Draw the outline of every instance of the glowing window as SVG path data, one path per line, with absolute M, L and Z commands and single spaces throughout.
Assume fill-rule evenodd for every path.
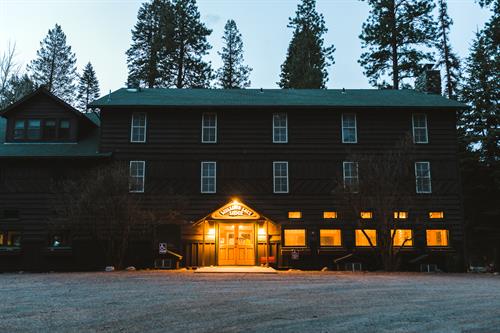
M 443 219 L 444 217 L 444 212 L 442 211 L 438 211 L 440 212 L 429 212 L 429 218 L 432 219 Z
M 364 211 L 360 213 L 360 217 L 363 219 L 372 219 L 373 217 L 373 213 L 369 211 Z
M 356 231 L 355 229 L 355 240 L 356 246 L 361 246 L 359 247 L 367 246 L 371 246 L 370 241 L 373 246 L 376 246 L 377 242 L 377 235 L 376 230 L 361 230 L 357 229 Z
M 449 231 L 447 230 L 427 230 L 426 233 L 427 242 L 427 246 L 431 246 L 442 247 L 449 246 Z
M 302 218 L 302 213 L 299 211 L 292 211 L 288 212 L 288 218 L 291 219 L 298 219 Z
M 393 245 L 396 246 L 406 246 L 410 247 L 413 246 L 413 241 L 412 230 L 410 229 L 399 229 L 395 230 L 391 230 L 391 236 L 393 236 Z
M 305 237 L 306 232 L 305 229 L 285 229 L 284 232 L 284 245 L 287 246 L 306 246 Z
M 341 230 L 335 229 L 321 229 L 320 232 L 320 246 L 331 247 L 337 246 L 341 246 Z
M 337 212 L 331 211 L 325 211 L 323 214 L 323 218 L 326 219 L 336 219 L 337 217 Z
M 407 219 L 408 217 L 408 212 L 404 211 L 395 211 L 394 214 L 394 219 Z

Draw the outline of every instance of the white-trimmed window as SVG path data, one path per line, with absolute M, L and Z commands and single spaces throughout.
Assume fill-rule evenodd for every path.
M 416 188 L 416 193 L 432 193 L 431 181 L 430 162 L 415 162 L 415 166 Z
M 147 120 L 146 113 L 134 113 L 132 114 L 131 123 L 131 134 L 130 141 L 133 143 L 142 143 L 146 142 L 146 134 Z
M 357 129 L 356 114 L 352 113 L 343 113 L 342 116 L 342 143 L 357 143 Z
M 216 193 L 216 162 L 212 161 L 205 161 L 201 163 L 201 193 Z
M 273 185 L 274 193 L 288 193 L 289 191 L 288 165 L 288 162 L 284 161 L 274 161 L 273 164 Z
M 287 113 L 281 112 L 283 113 L 274 113 L 273 116 L 273 143 L 287 143 L 288 141 L 287 118 Z
M 129 188 L 129 192 L 134 193 L 144 193 L 145 175 L 145 161 L 130 161 L 130 165 L 129 167 L 130 171 Z
M 202 116 L 202 143 L 216 143 L 217 141 L 217 114 L 215 113 L 203 113 Z
M 419 144 L 423 144 L 428 143 L 428 138 L 427 119 L 426 114 L 413 114 L 412 116 L 413 138 L 414 143 Z
M 358 192 L 359 188 L 358 162 L 352 162 L 346 161 L 344 162 L 343 163 L 343 171 L 344 189 L 354 193 Z

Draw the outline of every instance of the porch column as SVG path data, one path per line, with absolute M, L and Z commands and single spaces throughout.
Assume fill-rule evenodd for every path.
M 266 260 L 266 267 L 269 267 L 269 247 L 270 243 L 269 232 L 269 220 L 266 219 L 266 246 L 265 250 Z
M 206 221 L 207 223 L 206 219 L 203 223 L 203 227 L 202 246 L 202 266 L 205 266 L 205 243 L 206 225 Z

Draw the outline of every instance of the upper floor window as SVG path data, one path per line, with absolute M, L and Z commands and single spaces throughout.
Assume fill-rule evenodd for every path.
M 202 143 L 216 143 L 217 141 L 217 114 L 215 113 L 203 113 L 202 118 Z
M 23 120 L 17 120 L 15 121 L 14 134 L 14 139 L 24 139 L 26 135 L 25 122 L 24 118 Z
M 438 247 L 442 246 L 444 247 L 449 246 L 449 231 L 444 229 L 439 230 L 433 229 L 435 230 L 426 230 L 426 236 L 427 246 L 434 246 Z
M 288 193 L 289 189 L 288 190 L 289 185 L 288 176 L 288 162 L 284 161 L 273 162 L 273 183 L 274 193 Z
M 345 143 L 357 143 L 357 129 L 356 114 L 352 113 L 343 113 L 342 116 L 342 142 Z
M 409 247 L 413 246 L 413 233 L 411 229 L 391 229 L 391 235 L 393 243 L 393 246 L 400 247 Z
M 16 231 L 8 231 L 6 232 L 0 232 L 0 246 L 16 247 L 20 247 L 22 238 L 21 237 L 21 233 Z
M 285 247 L 290 246 L 306 246 L 306 230 L 304 229 L 285 229 L 284 232 L 284 245 Z
M 206 162 L 201 162 L 201 193 L 216 193 L 216 162 L 210 161 L 204 161 Z
M 57 137 L 57 121 L 54 119 L 48 119 L 44 121 L 43 134 L 43 138 L 46 139 L 56 139 Z
M 413 132 L 413 137 L 414 143 L 428 143 L 427 118 L 425 114 L 413 114 L 412 118 Z
M 144 193 L 145 175 L 145 161 L 130 161 L 130 170 L 129 191 L 132 193 Z
M 146 142 L 146 113 L 133 113 L 132 115 L 131 126 L 131 142 L 136 143 L 142 143 Z
M 287 143 L 288 141 L 287 119 L 287 114 L 285 113 L 274 113 L 273 116 L 273 143 Z
M 320 246 L 327 247 L 333 247 L 340 246 L 342 245 L 341 236 L 341 230 L 339 229 L 320 229 Z
M 41 137 L 41 120 L 39 119 L 28 119 L 27 122 L 27 134 L 26 138 L 30 140 L 39 140 Z
M 69 139 L 71 136 L 71 121 L 68 119 L 17 119 L 14 123 L 14 129 L 13 136 L 14 140 L 22 140 L 35 141 L 40 140 Z
M 70 137 L 70 129 L 71 125 L 70 124 L 70 120 L 66 119 L 62 119 L 59 123 L 59 138 L 66 139 Z
M 344 189 L 355 193 L 358 192 L 359 188 L 358 164 L 357 162 L 356 162 L 343 162 L 343 173 L 344 185 Z
M 416 193 L 432 193 L 431 184 L 430 162 L 416 162 L 415 165 L 416 187 Z

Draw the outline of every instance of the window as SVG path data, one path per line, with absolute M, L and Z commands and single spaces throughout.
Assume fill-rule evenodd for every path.
M 216 193 L 216 162 L 201 162 L 201 193 Z
M 391 235 L 393 238 L 393 246 L 400 246 L 409 247 L 413 246 L 413 242 L 412 231 L 411 229 L 398 229 L 396 230 L 391 230 Z
M 364 247 L 369 246 L 370 246 L 370 240 L 372 245 L 372 246 L 376 246 L 377 242 L 377 235 L 376 230 L 362 230 L 358 229 L 356 230 L 355 231 L 355 242 L 356 246 Z
M 133 113 L 132 115 L 131 126 L 131 139 L 130 139 L 132 143 L 142 143 L 146 142 L 146 113 Z
M 442 247 L 449 246 L 449 231 L 447 230 L 427 230 L 426 233 L 427 242 L 427 246 L 431 246 Z
M 431 193 L 431 181 L 430 166 L 430 162 L 416 162 L 415 165 L 416 187 L 416 192 L 419 193 Z
M 288 218 L 291 219 L 298 219 L 302 218 L 302 213 L 299 211 L 292 211 L 288 212 Z
M 429 218 L 432 219 L 443 219 L 444 217 L 444 213 L 443 211 L 440 211 L 436 212 L 429 212 Z
M 21 246 L 21 232 L 9 231 L 4 233 L 0 233 L 0 246 L 19 247 Z
M 428 143 L 427 119 L 425 114 L 413 114 L 412 118 L 413 132 L 413 137 L 414 143 Z
M 26 134 L 25 127 L 25 120 L 15 120 L 14 131 L 14 139 L 24 139 Z
M 305 229 L 285 229 L 284 232 L 284 246 L 306 246 L 305 236 L 306 232 Z
M 355 193 L 358 192 L 359 187 L 358 168 L 358 163 L 356 162 L 343 162 L 343 173 L 344 185 L 344 189 Z
M 404 211 L 395 211 L 394 214 L 394 219 L 407 219 L 408 217 L 408 212 Z
M 280 161 L 276 162 L 273 162 L 273 181 L 274 193 L 288 193 L 288 162 Z
M 352 113 L 343 113 L 342 116 L 342 143 L 357 143 L 357 141 L 356 114 Z
M 69 233 L 67 232 L 60 232 L 52 234 L 49 237 L 49 247 L 64 247 L 69 246 Z
M 273 116 L 273 143 L 287 143 L 288 141 L 287 124 L 287 114 L 285 113 L 274 113 Z
M 37 119 L 30 119 L 26 122 L 28 122 L 27 135 L 27 139 L 32 140 L 37 140 L 41 138 L 41 120 Z
M 217 141 L 217 115 L 214 113 L 203 113 L 202 118 L 202 143 L 216 143 Z
M 369 211 L 364 211 L 360 212 L 360 215 L 361 219 L 372 219 L 373 217 L 373 212 Z
M 53 139 L 57 138 L 57 133 L 56 120 L 54 119 L 48 119 L 44 121 L 43 134 L 43 138 L 46 139 Z
M 59 123 L 59 138 L 63 139 L 67 139 L 70 138 L 70 126 L 71 128 L 70 120 L 66 119 L 62 119 Z
M 323 218 L 326 219 L 336 219 L 337 217 L 337 212 L 333 211 L 327 211 L 323 212 Z
M 132 193 L 144 193 L 145 175 L 145 161 L 130 161 L 130 172 L 129 191 Z
M 335 229 L 320 229 L 320 246 L 329 247 L 341 246 L 341 230 Z

